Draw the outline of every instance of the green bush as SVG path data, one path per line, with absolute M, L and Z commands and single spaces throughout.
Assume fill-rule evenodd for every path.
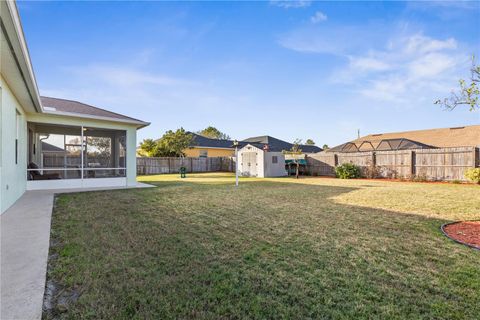
M 359 167 L 351 163 L 345 163 L 335 168 L 335 171 L 337 178 L 344 179 L 350 179 L 359 178 L 361 174 L 360 169 Z
M 471 181 L 475 183 L 480 184 L 480 168 L 473 168 L 466 170 L 466 172 L 464 174 L 465 177 Z

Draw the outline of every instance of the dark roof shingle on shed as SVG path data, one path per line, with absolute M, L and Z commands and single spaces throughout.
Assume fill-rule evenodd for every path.
M 293 144 L 273 137 L 266 135 L 262 136 L 247 138 L 242 141 L 253 145 L 261 149 L 262 149 L 264 145 L 268 145 L 269 151 L 278 152 L 291 150 Z M 322 149 L 316 146 L 312 145 L 300 145 L 300 148 L 303 153 L 314 153 L 322 151 Z
M 248 138 L 238 142 L 239 149 L 248 144 L 250 144 L 261 149 L 267 144 L 269 151 L 279 152 L 289 150 L 293 147 L 293 144 L 270 136 L 266 135 L 264 136 L 254 137 Z M 233 149 L 234 140 L 212 139 L 195 133 L 189 132 L 193 137 L 192 147 L 196 147 L 219 148 L 229 148 Z M 310 145 L 300 145 L 300 149 L 305 153 L 314 153 L 322 151 L 322 149 L 316 146 Z
M 109 118 L 113 120 L 117 120 L 131 122 L 135 122 L 147 125 L 148 123 L 137 119 L 113 112 L 100 108 L 76 101 L 64 99 L 41 96 L 41 101 L 45 111 L 50 112 L 48 113 L 62 112 L 95 117 Z

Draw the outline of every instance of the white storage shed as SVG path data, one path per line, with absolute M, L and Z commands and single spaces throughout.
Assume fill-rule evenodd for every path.
M 239 163 L 238 168 L 242 176 L 261 177 L 273 177 L 286 176 L 287 174 L 285 167 L 285 158 L 283 152 L 265 150 L 250 144 L 247 144 L 238 151 Z

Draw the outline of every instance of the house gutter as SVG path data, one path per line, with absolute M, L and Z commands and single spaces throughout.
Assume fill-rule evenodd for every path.
M 19 40 L 19 44 L 23 57 L 22 57 L 30 74 L 29 75 L 30 85 L 22 68 L 18 57 L 8 33 L 3 19 L 0 19 L 0 23 L 2 31 L 5 35 L 5 38 L 16 64 L 26 88 L 33 106 L 38 113 L 42 113 L 43 111 L 40 101 L 38 89 L 29 54 L 27 45 L 26 44 L 23 31 L 19 17 L 16 3 L 12 1 L 6 1 L 5 3 L 8 9 L 13 24 L 13 28 L 17 34 L 17 39 Z M 31 86 L 33 86 L 35 93 L 32 93 Z

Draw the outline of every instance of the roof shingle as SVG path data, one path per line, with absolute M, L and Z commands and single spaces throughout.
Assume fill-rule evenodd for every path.
M 371 134 L 343 144 L 327 150 L 330 152 L 350 152 L 376 150 L 398 150 L 432 148 L 467 147 L 476 147 L 480 146 L 480 125 L 469 126 L 420 130 L 378 134 Z
M 374 146 L 379 144 L 382 140 L 391 139 L 407 139 L 430 146 L 439 148 L 454 147 L 459 147 L 480 146 L 480 125 L 474 125 L 470 126 L 432 129 L 398 132 L 378 134 L 371 134 L 352 141 L 359 146 L 364 141 L 370 141 Z
M 113 120 L 119 120 L 123 121 L 136 122 L 140 124 L 148 125 L 148 123 L 134 118 L 123 115 L 103 109 L 86 104 L 76 101 L 49 97 L 41 96 L 42 105 L 46 111 L 53 113 L 58 112 L 63 112 L 96 117 L 109 118 Z
M 293 146 L 293 144 L 273 137 L 266 135 L 264 136 L 252 137 L 244 140 L 241 142 L 246 142 L 251 144 L 261 149 L 264 145 L 268 145 L 270 151 L 278 152 L 290 150 Z M 316 146 L 312 145 L 300 145 L 300 148 L 303 153 L 314 153 L 322 151 L 322 149 Z

